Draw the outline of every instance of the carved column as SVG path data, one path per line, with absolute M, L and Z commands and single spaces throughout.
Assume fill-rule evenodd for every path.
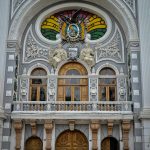
M 128 142 L 129 138 L 130 124 L 130 120 L 123 120 L 122 124 L 122 128 L 123 136 L 122 134 L 123 140 L 123 150 L 129 150 L 129 143 Z
M 15 120 L 13 124 L 16 134 L 16 145 L 15 149 L 17 150 L 21 150 L 21 142 L 22 128 L 22 121 L 20 120 Z
M 31 120 L 30 124 L 31 126 L 32 136 L 36 136 L 37 131 L 36 124 L 36 120 Z
M 48 150 L 51 150 L 51 145 L 52 135 L 52 131 L 53 127 L 52 120 L 45 120 L 44 129 L 45 127 L 46 135 L 46 148 L 44 149 Z
M 92 137 L 92 150 L 98 150 L 98 146 L 97 142 L 98 138 L 97 139 L 98 134 L 98 130 L 100 126 L 100 124 L 98 120 L 93 120 L 95 121 L 91 121 Z
M 113 120 L 108 120 L 108 136 L 112 136 L 113 128 Z

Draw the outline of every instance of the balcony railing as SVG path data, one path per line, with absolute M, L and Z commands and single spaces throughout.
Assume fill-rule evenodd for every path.
M 123 111 L 125 112 L 132 111 L 132 102 L 126 101 L 115 101 L 115 102 L 110 101 L 88 102 L 72 102 L 60 101 L 62 102 L 57 101 L 53 102 L 47 101 L 43 102 L 39 101 L 34 102 L 32 101 L 14 101 L 12 107 L 13 105 L 12 110 L 15 111 L 35 111 L 60 111 L 58 112 L 63 111 L 96 111 L 117 112 Z

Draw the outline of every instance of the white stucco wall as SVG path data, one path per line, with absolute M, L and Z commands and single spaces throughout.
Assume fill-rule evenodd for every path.
M 141 54 L 141 65 L 142 77 L 143 99 L 143 107 L 146 108 L 150 108 L 150 75 L 150 0 L 138 0 L 138 4 L 139 18 L 139 26 L 140 32 L 139 37 L 140 35 Z

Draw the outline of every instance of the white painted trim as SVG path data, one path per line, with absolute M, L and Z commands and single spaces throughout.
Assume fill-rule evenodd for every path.
M 116 76 L 119 75 L 119 71 L 117 67 L 109 63 L 106 63 L 102 65 L 97 69 L 96 74 L 99 75 L 100 70 L 101 70 L 106 67 L 108 67 L 114 70 L 116 74 Z
M 42 68 L 46 70 L 48 76 L 50 74 L 49 69 L 48 69 L 46 65 L 45 67 L 45 65 L 41 63 L 36 63 L 38 64 L 35 64 L 28 69 L 27 74 L 29 76 L 30 76 L 32 71 L 36 68 Z

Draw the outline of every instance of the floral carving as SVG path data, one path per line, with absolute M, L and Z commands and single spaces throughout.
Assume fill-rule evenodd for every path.
M 38 44 L 32 36 L 31 33 L 29 33 L 26 40 L 25 54 L 24 59 L 25 62 L 29 62 L 36 59 L 46 59 L 47 61 L 48 57 L 48 50 L 49 52 L 48 48 L 44 48 L 39 45 Z
M 96 46 L 95 48 L 97 51 L 97 61 L 98 61 L 105 58 L 113 59 L 117 61 L 122 61 L 122 53 L 121 38 L 120 33 L 117 31 L 111 42 L 107 45 L 103 47 L 100 45 Z

